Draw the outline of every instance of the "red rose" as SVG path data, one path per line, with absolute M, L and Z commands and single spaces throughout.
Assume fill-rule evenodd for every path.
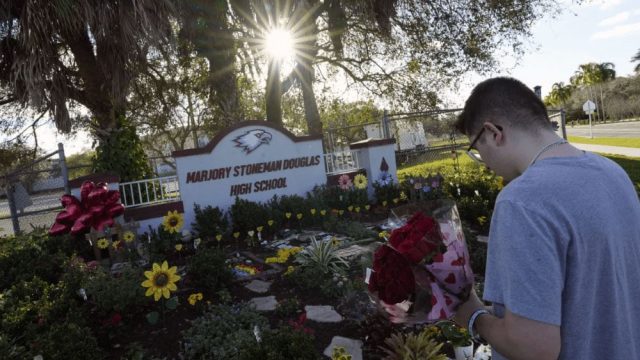
M 406 256 L 411 262 L 416 264 L 423 260 L 428 255 L 436 250 L 441 242 L 437 224 L 431 217 L 428 217 L 421 212 L 417 212 L 413 216 L 404 226 L 393 231 L 390 239 L 390 243 L 397 251 Z
M 410 298 L 415 289 L 415 279 L 410 264 L 406 258 L 386 245 L 383 245 L 378 248 L 374 256 L 373 268 L 374 272 L 371 275 L 368 287 L 369 291 L 377 294 L 380 299 L 386 303 L 393 304 L 401 302 Z

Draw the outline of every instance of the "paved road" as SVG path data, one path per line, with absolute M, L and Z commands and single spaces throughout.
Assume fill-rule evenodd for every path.
M 593 126 L 593 137 L 610 137 L 633 138 L 640 138 L 640 121 L 635 121 L 633 122 L 626 122 L 612 123 L 598 124 Z M 590 137 L 589 125 L 577 125 L 572 128 L 568 123 L 566 127 L 568 136 L 575 136 Z

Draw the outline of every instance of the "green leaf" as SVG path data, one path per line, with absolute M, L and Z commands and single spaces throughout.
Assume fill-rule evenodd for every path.
M 152 325 L 158 324 L 157 323 L 159 319 L 159 313 L 156 311 L 155 311 L 148 313 L 146 316 L 147 321 Z
M 176 309 L 179 304 L 177 296 L 175 296 L 166 301 L 165 305 L 168 309 L 172 310 Z

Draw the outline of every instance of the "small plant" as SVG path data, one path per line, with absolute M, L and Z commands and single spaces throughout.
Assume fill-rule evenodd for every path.
M 104 316 L 114 311 L 122 313 L 128 313 L 136 307 L 148 303 L 148 299 L 144 297 L 145 290 L 140 285 L 140 279 L 142 276 L 142 270 L 137 268 L 126 269 L 120 276 L 114 277 L 103 269 L 99 268 L 91 275 L 86 287 L 86 293 L 97 306 L 98 309 Z
M 289 317 L 297 313 L 300 308 L 300 303 L 297 298 L 293 297 L 294 298 L 287 298 L 279 302 L 276 307 L 275 314 L 283 318 L 285 317 Z
M 188 264 L 188 273 L 195 286 L 209 289 L 213 291 L 219 290 L 228 286 L 232 279 L 232 273 L 226 263 L 226 258 L 222 250 L 215 248 L 209 248 L 195 253 L 191 258 Z
M 252 346 L 248 346 L 242 349 L 238 360 L 252 360 L 256 359 L 267 360 L 295 359 L 304 360 L 319 360 L 322 358 L 317 352 L 315 348 L 313 337 L 308 334 L 285 326 L 275 330 L 267 330 L 256 336 L 259 340 L 255 340 Z
M 441 321 L 436 324 L 441 330 L 443 335 L 447 341 L 451 343 L 455 347 L 461 347 L 468 346 L 472 344 L 472 340 L 467 330 L 458 326 L 454 323 L 449 321 Z
M 348 353 L 344 347 L 337 346 L 333 348 L 333 349 L 331 357 L 331 360 L 351 360 L 352 356 Z
M 302 267 L 311 267 L 316 268 L 326 274 L 331 273 L 338 273 L 342 274 L 348 266 L 348 263 L 338 255 L 336 253 L 336 248 L 328 241 L 317 241 L 315 237 L 311 237 L 311 244 L 302 251 L 296 255 L 295 262 L 299 264 Z
M 386 355 L 384 359 L 389 360 L 423 359 L 426 360 L 445 360 L 448 358 L 443 354 L 439 354 L 443 344 L 438 344 L 434 341 L 424 332 L 417 334 L 410 334 L 404 335 L 400 333 L 392 334 L 390 338 L 385 339 L 385 346 L 380 347 Z
M 185 348 L 184 352 L 186 359 L 205 359 L 234 360 L 238 359 L 243 349 L 255 348 L 257 342 L 256 335 L 262 329 L 268 328 L 268 320 L 246 304 L 233 305 L 235 306 L 217 304 L 210 306 L 204 314 L 192 322 L 192 327 L 183 332 Z

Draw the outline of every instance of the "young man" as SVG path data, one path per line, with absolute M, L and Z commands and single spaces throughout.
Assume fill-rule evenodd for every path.
M 489 313 L 474 292 L 469 301 L 459 307 L 455 320 L 492 346 L 495 359 L 640 359 L 640 200 L 629 177 L 617 164 L 596 154 L 580 151 L 556 135 L 549 121 L 544 105 L 532 91 L 519 81 L 509 78 L 493 78 L 478 84 L 468 99 L 456 125 L 459 130 L 471 139 L 471 147 L 487 166 L 508 182 L 497 198 L 490 228 L 485 284 L 483 298 L 494 305 Z

